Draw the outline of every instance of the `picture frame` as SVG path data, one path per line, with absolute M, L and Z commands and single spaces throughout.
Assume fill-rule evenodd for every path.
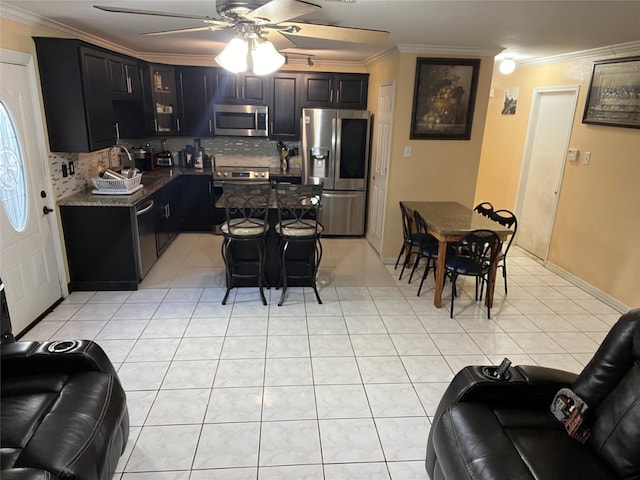
M 635 128 L 640 128 L 640 56 L 619 58 L 594 62 L 583 116 L 582 123 L 589 124 Z
M 451 140 L 470 140 L 472 123 L 480 65 L 480 59 L 423 58 L 419 57 L 416 62 L 416 69 L 410 139 Z

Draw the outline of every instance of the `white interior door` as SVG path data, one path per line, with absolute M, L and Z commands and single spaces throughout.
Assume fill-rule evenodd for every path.
M 43 208 L 54 209 L 54 202 L 50 194 L 50 187 L 45 174 L 46 156 L 41 123 L 36 116 L 39 109 L 34 102 L 34 73 L 31 57 L 20 54 L 14 55 L 2 50 L 0 66 L 0 204 L 0 274 L 4 284 L 14 335 L 18 334 L 61 298 L 62 292 L 54 234 L 55 210 L 45 214 Z
M 535 88 L 530 119 L 516 210 L 519 214 L 518 232 L 516 241 L 519 246 L 541 259 L 546 260 L 553 227 L 558 198 L 575 111 L 579 87 Z
M 377 112 L 375 118 L 375 166 L 373 178 L 373 188 L 371 197 L 368 229 L 366 238 L 378 253 L 382 253 L 382 245 L 386 199 L 386 193 L 390 160 L 392 127 L 394 92 L 394 83 L 380 85 Z

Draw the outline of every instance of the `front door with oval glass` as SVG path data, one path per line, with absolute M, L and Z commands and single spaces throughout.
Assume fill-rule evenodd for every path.
M 0 71 L 0 274 L 4 284 L 14 335 L 18 335 L 61 297 L 61 286 L 53 234 L 53 223 L 45 212 L 45 208 L 51 210 L 54 202 L 46 196 L 43 153 L 35 132 L 42 128 L 37 122 L 31 94 L 29 90 L 30 80 L 26 66 L 6 63 L 3 58 Z

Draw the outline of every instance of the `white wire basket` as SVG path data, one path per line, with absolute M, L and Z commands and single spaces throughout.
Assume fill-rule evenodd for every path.
M 99 177 L 93 177 L 92 181 L 97 190 L 102 192 L 117 193 L 131 193 L 141 184 L 142 174 L 139 174 L 131 178 L 123 179 L 107 179 Z

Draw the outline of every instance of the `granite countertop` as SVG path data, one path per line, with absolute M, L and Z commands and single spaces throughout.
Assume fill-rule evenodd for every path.
M 212 175 L 212 169 L 164 168 L 148 172 L 143 172 L 141 183 L 144 187 L 133 194 L 115 195 L 92 194 L 93 186 L 88 187 L 83 191 L 57 201 L 57 206 L 87 206 L 94 207 L 98 206 L 115 207 L 132 207 L 137 205 L 169 183 L 174 179 L 182 175 Z M 278 168 L 270 168 L 270 176 L 298 178 L 302 175 L 299 169 L 291 169 L 285 172 Z

